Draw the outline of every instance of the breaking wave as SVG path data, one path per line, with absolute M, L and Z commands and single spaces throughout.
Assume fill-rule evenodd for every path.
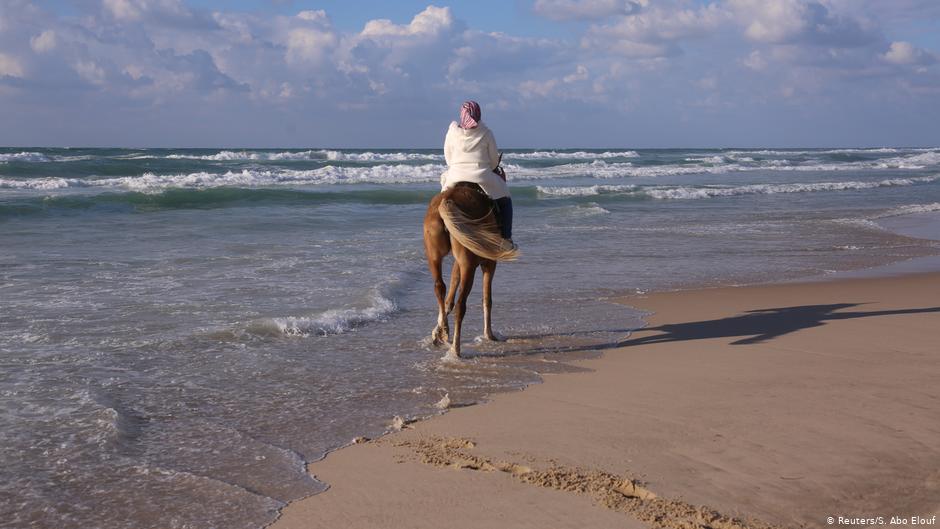
M 640 186 L 632 185 L 593 185 L 589 186 L 560 186 L 556 187 L 542 186 L 537 186 L 537 190 L 540 194 L 548 196 L 563 197 L 596 196 L 596 195 L 630 193 L 634 192 L 640 188 Z
M 50 190 L 73 187 L 84 187 L 87 185 L 82 180 L 74 179 L 47 177 L 45 178 L 37 178 L 25 180 L 10 179 L 0 178 L 0 189 L 42 190 Z
M 914 204 L 899 206 L 870 217 L 872 219 L 877 219 L 898 216 L 910 215 L 935 212 L 940 211 L 940 203 L 931 203 L 929 204 Z
M 542 159 L 546 160 L 565 159 L 598 159 L 621 158 L 631 158 L 640 157 L 636 151 L 611 151 L 599 152 L 577 151 L 535 151 L 530 153 L 507 152 L 503 157 L 508 160 L 515 159 L 521 159 L 525 160 L 532 159 Z
M 310 150 L 298 152 L 266 152 L 244 151 L 222 151 L 216 154 L 206 155 L 176 154 L 172 154 L 164 156 L 146 155 L 135 157 L 138 158 L 154 158 L 220 161 L 281 161 L 326 159 L 325 151 L 319 151 Z
M 745 195 L 855 190 L 870 189 L 885 187 L 907 186 L 938 181 L 940 174 L 931 177 L 900 178 L 866 182 L 857 181 L 835 182 L 763 184 L 736 186 L 647 186 L 625 185 L 604 185 L 561 187 L 537 186 L 538 192 L 544 196 L 567 197 L 590 196 L 610 194 L 626 194 L 663 200 L 684 200 Z
M 0 178 L 0 188 L 47 190 L 67 188 L 92 187 L 115 188 L 142 192 L 163 190 L 170 188 L 207 188 L 229 186 L 246 187 L 356 183 L 391 184 L 437 182 L 445 169 L 444 165 L 378 165 L 366 167 L 344 167 L 330 166 L 309 170 L 255 170 L 247 169 L 222 173 L 198 172 L 183 174 L 159 174 L 147 173 L 143 175 L 111 178 L 89 178 L 79 179 L 42 177 L 24 180 Z
M 365 162 L 400 161 L 441 161 L 445 158 L 441 154 L 425 153 L 393 152 L 386 153 L 374 152 L 348 152 L 337 150 L 306 150 L 304 151 L 268 152 L 260 151 L 222 151 L 216 154 L 203 155 L 181 154 L 171 154 L 164 157 L 152 155 L 139 156 L 136 158 L 160 158 L 232 162 L 245 161 L 342 161 Z
M 251 323 L 248 327 L 248 331 L 253 334 L 269 336 L 274 335 L 297 337 L 322 336 L 344 333 L 368 323 L 384 320 L 398 309 L 394 301 L 380 294 L 374 294 L 369 307 L 358 309 L 339 309 L 329 310 L 316 315 L 304 316 L 293 316 L 266 318 Z
M 0 153 L 0 163 L 5 162 L 47 162 L 51 160 L 44 154 L 36 152 L 21 152 L 17 153 Z

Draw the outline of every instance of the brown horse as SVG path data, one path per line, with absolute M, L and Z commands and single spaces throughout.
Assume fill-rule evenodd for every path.
M 434 288 L 439 310 L 437 324 L 432 333 L 433 344 L 440 345 L 449 339 L 448 316 L 456 304 L 453 337 L 448 357 L 460 357 L 461 325 L 466 312 L 467 299 L 471 291 L 477 266 L 483 269 L 483 282 L 484 339 L 497 340 L 491 328 L 492 282 L 498 260 L 513 260 L 518 257 L 518 250 L 505 247 L 497 224 L 493 201 L 475 184 L 461 183 L 437 195 L 431 200 L 424 221 L 424 245 L 429 268 L 434 280 Z M 450 287 L 445 300 L 445 286 L 442 275 L 442 263 L 445 256 L 452 251 L 454 256 Z

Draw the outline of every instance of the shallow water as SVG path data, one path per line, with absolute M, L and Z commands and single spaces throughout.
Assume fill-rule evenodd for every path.
M 303 472 L 304 464 L 360 435 L 375 436 L 388 429 L 393 416 L 429 416 L 444 394 L 457 404 L 472 403 L 493 392 L 538 381 L 538 373 L 565 368 L 558 362 L 583 349 L 593 355 L 624 340 L 641 323 L 640 314 L 606 300 L 626 292 L 776 280 L 829 273 L 938 253 L 937 243 L 894 234 L 880 227 L 886 217 L 940 210 L 940 149 L 704 150 L 518 150 L 505 153 L 516 209 L 515 238 L 525 253 L 519 262 L 500 265 L 495 278 L 494 326 L 508 341 L 496 345 L 472 342 L 481 331 L 478 285 L 472 297 L 465 350 L 470 359 L 457 364 L 440 361 L 443 351 L 427 345 L 436 310 L 421 248 L 421 219 L 444 165 L 440 151 L 13 149 L 0 149 L 0 445 L 0 527 L 262 527 L 286 502 L 324 489 Z

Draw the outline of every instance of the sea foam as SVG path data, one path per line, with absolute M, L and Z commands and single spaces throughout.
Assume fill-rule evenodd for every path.
M 443 161 L 443 154 L 425 153 L 393 152 L 384 153 L 372 152 L 349 152 L 338 150 L 331 150 L 317 149 L 315 150 L 275 152 L 257 151 L 221 151 L 215 154 L 205 155 L 179 154 L 172 154 L 164 156 L 148 155 L 137 156 L 134 158 L 151 158 L 182 159 L 229 162 L 250 161 L 338 161 L 365 162 L 402 161 Z
M 621 158 L 634 158 L 640 155 L 635 151 L 613 151 L 597 152 L 577 151 L 573 152 L 565 151 L 560 152 L 554 151 L 536 151 L 528 153 L 508 152 L 503 157 L 508 160 L 517 159 L 525 160 L 530 159 L 556 160 L 559 159 L 598 159 Z
M 0 153 L 0 163 L 5 162 L 47 162 L 51 160 L 48 157 L 41 153 L 35 152 L 21 152 L 19 153 Z
M 84 187 L 87 185 L 83 180 L 51 177 L 43 177 L 24 180 L 10 179 L 0 178 L 0 189 L 50 190 L 74 187 Z
M 682 200 L 762 194 L 795 193 L 871 189 L 885 187 L 907 186 L 938 181 L 940 175 L 925 177 L 899 178 L 865 182 L 859 181 L 804 183 L 758 184 L 738 186 L 647 186 L 625 185 L 603 185 L 563 187 L 537 186 L 538 193 L 546 196 L 563 197 L 589 196 L 609 194 L 628 194 L 666 200 Z
M 297 337 L 320 336 L 343 333 L 367 323 L 383 320 L 392 314 L 398 309 L 394 301 L 380 294 L 375 294 L 368 307 L 357 309 L 332 309 L 315 315 L 276 317 L 259 320 L 249 325 L 249 331 L 255 334 L 268 335 L 272 334 Z
M 198 172 L 194 173 L 161 175 L 149 173 L 136 177 L 122 177 L 82 181 L 89 185 L 124 188 L 137 191 L 150 191 L 176 187 L 185 188 L 205 188 L 229 186 L 251 187 L 285 185 L 301 185 L 357 183 L 393 184 L 431 182 L 438 181 L 441 173 L 446 169 L 443 165 L 379 165 L 364 167 L 344 167 L 330 166 L 309 170 L 263 170 L 247 169 L 222 173 Z
M 889 210 L 870 217 L 872 219 L 877 219 L 898 216 L 910 215 L 940 211 L 940 202 L 934 202 L 936 203 L 922 204 L 912 204 L 895 207 Z

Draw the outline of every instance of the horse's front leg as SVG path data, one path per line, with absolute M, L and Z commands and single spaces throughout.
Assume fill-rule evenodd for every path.
M 492 283 L 495 272 L 496 265 L 496 261 L 486 261 L 481 264 L 483 275 L 483 300 L 484 330 L 483 335 L 486 340 L 497 341 L 498 339 L 492 331 L 491 320 L 492 298 Z
M 441 269 L 442 259 L 437 259 L 429 260 L 429 268 L 431 272 L 434 283 L 434 290 L 439 309 L 438 314 L 437 323 L 431 335 L 432 343 L 436 346 L 447 342 L 449 338 L 449 329 L 447 315 L 444 302 L 446 292 Z

